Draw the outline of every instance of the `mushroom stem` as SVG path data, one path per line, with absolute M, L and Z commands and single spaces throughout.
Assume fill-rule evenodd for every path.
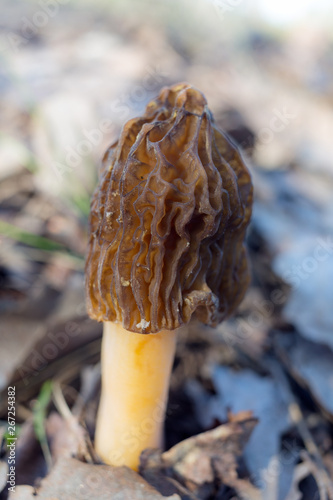
M 137 471 L 139 463 L 139 456 L 144 449 L 150 447 L 161 447 L 163 440 L 163 428 L 170 376 L 174 358 L 176 342 L 176 331 L 161 331 L 156 334 L 140 334 L 127 331 L 121 325 L 105 321 L 102 346 L 102 389 L 97 421 L 95 440 L 96 450 L 105 463 L 116 465 L 125 465 Z

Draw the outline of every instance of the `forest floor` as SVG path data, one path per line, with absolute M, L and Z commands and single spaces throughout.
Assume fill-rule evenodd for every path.
M 40 8 L 35 3 L 4 2 L 9 25 L 1 28 L 0 113 L 0 352 L 1 426 L 0 499 L 6 499 L 10 440 L 7 427 L 8 387 L 16 386 L 16 493 L 9 493 L 9 499 L 161 499 L 333 500 L 333 196 L 333 92 L 332 35 L 309 25 L 305 36 L 303 26 L 282 33 L 242 26 L 235 15 L 222 13 L 214 7 L 168 10 L 168 1 L 153 12 L 128 1 L 114 3 L 113 9 L 86 2 L 83 7 L 59 1 L 57 12 L 38 23 Z M 252 284 L 235 316 L 214 330 L 193 324 L 180 336 L 173 370 L 165 429 L 167 454 L 159 451 L 144 452 L 139 475 L 129 469 L 100 465 L 92 446 L 99 397 L 101 325 L 86 317 L 84 293 L 84 265 L 90 197 L 95 186 L 99 160 L 126 120 L 143 112 L 145 105 L 163 86 L 186 80 L 204 92 L 218 125 L 240 143 L 252 174 L 255 191 L 254 212 L 247 239 L 252 270 Z M 108 134 L 100 130 L 103 119 L 113 120 Z

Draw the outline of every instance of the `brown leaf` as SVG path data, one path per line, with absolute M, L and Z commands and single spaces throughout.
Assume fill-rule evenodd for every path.
M 43 334 L 37 343 L 32 344 L 28 343 L 28 352 L 20 364 L 14 363 L 17 367 L 8 384 L 16 386 L 16 403 L 23 403 L 30 400 L 38 394 L 40 387 L 44 381 L 60 375 L 64 378 L 67 372 L 75 370 L 78 375 L 82 365 L 99 356 L 101 331 L 101 326 L 82 315 L 74 316 L 70 321 L 56 322 L 48 324 Z M 1 393 L 0 398 L 0 415 L 6 415 L 6 404 L 5 393 Z M 14 336 L 16 341 L 12 343 L 11 350 L 18 346 L 21 341 Z M 9 333 L 15 331 L 15 322 L 8 328 Z M 2 327 L 0 332 L 2 336 Z M 8 357 L 11 351 L 8 351 Z
M 8 500 L 33 500 L 37 497 L 34 496 L 34 488 L 31 486 L 26 485 L 22 485 L 20 486 L 16 486 L 14 492 L 10 492 L 8 498 Z
M 54 412 L 47 418 L 46 427 L 47 434 L 50 441 L 50 446 L 52 457 L 55 461 L 64 457 L 87 457 L 88 455 L 86 440 L 86 431 L 79 423 L 77 418 L 73 415 L 67 419 L 62 418 L 58 413 Z
M 166 475 L 162 461 L 161 450 L 147 449 L 141 454 L 141 465 L 140 472 L 146 480 L 164 496 L 178 493 L 183 500 L 198 500 L 198 497 L 192 493 L 184 486 L 180 482 L 173 478 Z
M 45 500 L 92 500 L 134 500 L 159 500 L 165 498 L 135 472 L 126 467 L 116 467 L 105 465 L 95 465 L 87 464 L 71 458 L 60 458 L 48 476 L 42 481 L 41 486 L 37 491 L 36 499 Z M 166 498 L 168 500 L 181 500 L 177 494 Z
M 237 489 L 239 480 L 237 472 L 237 460 L 241 455 L 244 447 L 250 436 L 253 429 L 257 422 L 250 412 L 242 412 L 236 415 L 230 415 L 228 422 L 212 430 L 190 438 L 180 443 L 161 455 L 156 450 L 147 450 L 142 454 L 140 472 L 149 481 L 152 477 L 151 472 L 158 473 L 173 478 L 192 493 L 200 498 L 207 498 L 212 494 L 217 482 Z M 244 491 L 244 483 L 241 487 Z

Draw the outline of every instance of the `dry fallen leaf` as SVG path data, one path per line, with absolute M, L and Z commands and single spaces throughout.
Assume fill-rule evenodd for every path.
M 27 500 L 31 499 L 50 500 L 92 500 L 136 500 L 180 500 L 179 495 L 164 497 L 159 493 L 141 477 L 137 473 L 126 467 L 115 467 L 104 465 L 95 465 L 87 464 L 71 458 L 60 458 L 52 470 L 52 471 L 46 478 L 42 480 L 40 488 L 37 489 L 37 494 L 32 497 L 32 488 L 28 487 L 18 487 L 16 492 L 23 494 L 19 496 L 15 493 L 9 496 L 9 500 L 16 500 L 20 498 Z M 26 494 L 24 497 L 23 488 L 26 488 Z
M 295 467 L 294 471 L 292 484 L 287 496 L 284 500 L 301 500 L 302 498 L 302 494 L 299 489 L 299 483 L 306 477 L 311 473 L 308 463 L 302 462 Z
M 74 370 L 78 374 L 81 366 L 93 359 L 95 354 L 99 353 L 99 339 L 101 335 L 101 327 L 97 323 L 87 319 L 84 315 L 72 317 L 71 321 L 61 322 L 56 322 L 42 326 L 43 332 L 38 341 L 32 344 L 27 344 L 29 348 L 25 356 L 19 364 L 15 363 L 16 369 L 8 382 L 16 387 L 16 403 L 23 403 L 33 398 L 38 392 L 41 385 L 45 380 L 50 379 L 56 375 L 65 377 L 66 373 Z M 6 413 L 6 404 L 5 393 L 0 400 L 0 412 Z M 23 317 L 21 328 L 26 324 Z M 9 328 L 8 333 L 14 330 Z M 11 350 L 15 345 L 13 341 Z
M 87 458 L 89 455 L 87 450 L 86 437 L 86 431 L 79 423 L 78 419 L 73 415 L 66 419 L 65 419 L 54 411 L 48 418 L 46 424 L 46 429 L 48 437 L 50 441 L 50 446 L 52 457 L 56 462 L 59 458 L 70 457 L 82 457 Z
M 15 491 L 16 492 L 9 493 L 8 500 L 34 500 L 36 497 L 34 495 L 35 490 L 32 486 L 22 485 L 18 486 L 16 486 Z
M 156 488 L 164 488 L 165 484 L 161 480 L 156 483 L 156 477 L 166 476 L 170 483 L 170 478 L 176 481 L 175 487 L 180 484 L 193 494 L 194 498 L 207 499 L 213 494 L 218 484 L 228 486 L 237 490 L 246 490 L 249 499 L 259 498 L 259 491 L 247 481 L 239 479 L 237 471 L 238 465 L 238 459 L 242 454 L 243 449 L 251 434 L 257 422 L 250 412 L 241 412 L 236 415 L 229 415 L 229 421 L 210 431 L 205 432 L 182 441 L 164 453 L 153 450 L 147 450 L 142 454 L 140 472 L 149 481 L 153 481 Z

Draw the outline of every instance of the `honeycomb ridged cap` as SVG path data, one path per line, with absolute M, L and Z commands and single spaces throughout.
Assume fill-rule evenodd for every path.
M 189 322 L 192 316 L 213 327 L 231 314 L 241 301 L 249 282 L 248 260 L 244 243 L 245 231 L 250 219 L 252 204 L 252 185 L 250 175 L 236 146 L 215 125 L 204 95 L 189 84 L 184 83 L 162 89 L 158 97 L 149 103 L 143 116 L 129 120 L 123 127 L 119 140 L 108 149 L 103 160 L 99 184 L 93 196 L 91 205 L 89 242 L 86 263 L 86 285 L 87 307 L 89 316 L 99 321 L 111 321 L 119 323 L 127 330 L 140 333 L 154 333 L 164 329 L 173 330 Z

